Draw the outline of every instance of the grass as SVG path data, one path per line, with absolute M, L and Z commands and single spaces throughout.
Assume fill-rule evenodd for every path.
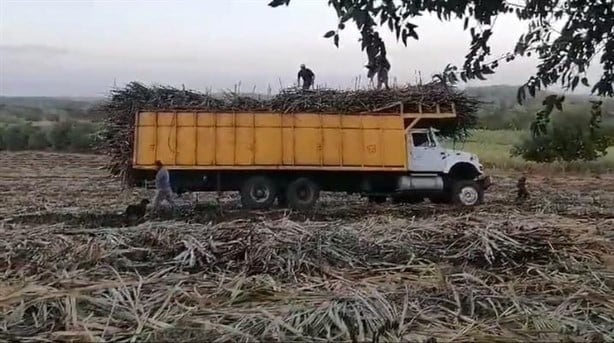
M 481 161 L 487 168 L 494 169 L 508 169 L 528 171 L 533 170 L 560 172 L 614 172 L 614 147 L 610 147 L 606 156 L 595 161 L 578 161 L 566 163 L 558 162 L 548 164 L 531 162 L 525 161 L 518 157 L 512 157 L 510 154 L 511 147 L 520 140 L 523 132 L 510 130 L 475 130 L 467 141 L 454 144 L 450 142 L 446 143 L 447 147 L 474 153 L 478 155 Z

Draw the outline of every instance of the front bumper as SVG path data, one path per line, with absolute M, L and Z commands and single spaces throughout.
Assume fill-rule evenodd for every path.
M 476 178 L 475 181 L 479 183 L 482 187 L 485 190 L 489 188 L 492 184 L 492 180 L 490 176 L 485 174 L 482 174 Z

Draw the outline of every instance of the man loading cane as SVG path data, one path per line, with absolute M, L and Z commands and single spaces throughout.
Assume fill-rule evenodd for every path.
M 303 81 L 303 85 L 301 89 L 306 90 L 310 89 L 313 85 L 315 80 L 315 74 L 308 68 L 303 64 L 301 64 L 300 68 L 301 68 L 299 72 L 298 73 L 297 82 L 300 87 L 300 80 L 302 77 Z
M 384 85 L 386 89 L 390 89 L 388 82 L 388 73 L 390 69 L 390 64 L 385 56 L 379 55 L 376 60 L 376 65 L 377 81 L 378 81 L 377 85 L 377 89 L 381 89 L 381 86 Z

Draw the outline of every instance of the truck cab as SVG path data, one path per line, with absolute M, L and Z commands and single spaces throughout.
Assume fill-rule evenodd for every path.
M 416 203 L 426 198 L 437 203 L 448 203 L 452 202 L 467 206 L 473 206 L 479 204 L 483 201 L 484 190 L 490 186 L 490 178 L 484 174 L 483 166 L 475 154 L 462 151 L 447 149 L 440 142 L 436 128 L 417 128 L 408 130 L 406 140 L 409 165 L 408 170 L 408 175 L 400 178 L 397 194 L 392 198 L 398 201 L 409 200 Z
M 407 138 L 410 166 L 410 171 L 419 172 L 437 172 L 448 173 L 453 167 L 459 163 L 466 163 L 468 168 L 474 167 L 474 172 L 479 174 L 483 173 L 483 166 L 479 161 L 478 155 L 462 151 L 447 149 L 441 144 L 437 134 L 439 130 L 432 128 L 427 129 L 415 129 L 411 130 Z

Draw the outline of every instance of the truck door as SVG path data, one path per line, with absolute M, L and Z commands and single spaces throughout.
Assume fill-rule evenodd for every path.
M 431 138 L 428 131 L 416 131 L 414 132 L 410 132 L 410 137 L 408 137 L 408 148 L 410 155 L 410 171 L 423 172 L 440 172 L 444 170 L 446 162 L 445 158 L 446 158 L 445 150 L 434 141 Z

